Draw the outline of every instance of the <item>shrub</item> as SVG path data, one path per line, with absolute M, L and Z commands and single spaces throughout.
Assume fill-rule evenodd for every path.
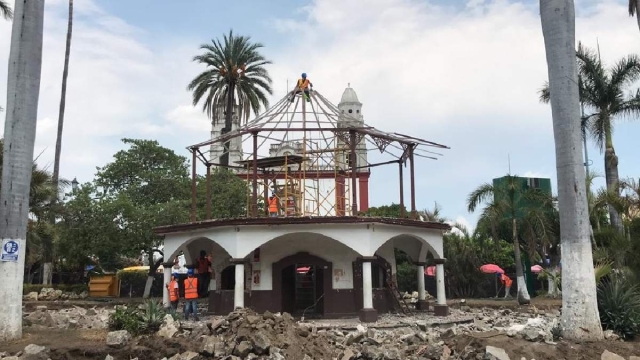
M 114 331 L 121 330 L 126 330 L 132 334 L 139 334 L 141 322 L 138 309 L 134 307 L 118 306 L 115 311 L 109 317 L 109 321 L 108 325 L 110 330 Z
M 142 309 L 141 316 L 142 328 L 147 332 L 154 332 L 158 331 L 163 321 L 164 317 L 166 313 L 162 305 L 159 301 L 151 300 L 146 301 Z
M 601 322 L 604 329 L 608 330 L 612 330 L 624 339 L 633 339 L 640 331 L 640 287 L 618 276 L 615 276 L 610 279 L 601 283 L 598 289 L 598 302 Z
M 120 330 L 125 330 L 135 335 L 145 333 L 150 333 L 158 331 L 162 323 L 166 313 L 160 302 L 153 300 L 148 300 L 140 307 L 135 307 L 117 306 L 115 312 L 109 316 L 109 329 L 113 331 Z

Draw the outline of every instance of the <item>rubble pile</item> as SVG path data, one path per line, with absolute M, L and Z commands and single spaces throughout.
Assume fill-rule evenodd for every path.
M 23 300 L 28 301 L 44 301 L 67 300 L 72 300 L 85 299 L 88 297 L 88 293 L 85 291 L 79 294 L 75 292 L 65 292 L 51 288 L 41 288 L 40 293 L 36 292 L 31 292 L 23 296 Z
M 25 312 L 23 315 L 23 322 L 25 326 L 31 326 L 35 328 L 45 328 L 68 329 L 80 328 L 81 329 L 106 329 L 108 325 L 109 314 L 114 311 L 104 308 L 93 308 L 87 309 L 76 306 L 59 310 L 48 310 L 47 306 L 41 305 L 36 307 L 36 310 L 32 312 Z

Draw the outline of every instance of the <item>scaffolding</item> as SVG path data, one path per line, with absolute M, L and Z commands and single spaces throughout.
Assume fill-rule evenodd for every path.
M 312 91 L 308 100 L 303 94 L 291 92 L 260 116 L 235 130 L 205 142 L 188 147 L 208 166 L 222 166 L 198 152 L 200 147 L 224 143 L 235 137 L 242 137 L 242 158 L 229 166 L 241 178 L 248 182 L 250 190 L 247 195 L 247 216 L 268 216 L 267 198 L 273 194 L 278 197 L 280 205 L 278 215 L 282 217 L 317 216 L 358 216 L 358 192 L 366 195 L 367 189 L 361 189 L 359 183 L 368 182 L 371 167 L 393 163 L 403 163 L 415 156 L 433 159 L 443 155 L 429 150 L 417 149 L 418 145 L 441 148 L 446 146 L 396 133 L 386 133 L 364 124 L 362 117 L 342 112 L 318 92 Z M 390 161 L 371 164 L 368 159 L 368 152 L 375 150 L 392 157 Z

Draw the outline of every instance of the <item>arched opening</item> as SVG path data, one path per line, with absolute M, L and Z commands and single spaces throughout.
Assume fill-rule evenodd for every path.
M 325 312 L 325 305 L 331 301 L 331 279 L 332 263 L 318 257 L 305 252 L 300 252 L 295 254 L 288 256 L 273 264 L 273 272 L 274 276 L 273 283 L 274 294 L 276 298 L 276 304 L 280 304 L 281 309 L 296 316 L 313 317 L 322 317 Z
M 219 289 L 224 291 L 227 290 L 234 290 L 235 284 L 235 265 L 229 265 L 221 271 L 220 278 L 220 287 Z

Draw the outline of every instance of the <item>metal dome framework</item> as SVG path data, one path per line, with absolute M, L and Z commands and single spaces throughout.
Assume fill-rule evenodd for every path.
M 398 163 L 399 175 L 399 199 L 404 218 L 403 164 L 410 163 L 410 180 L 411 218 L 416 218 L 414 166 L 416 157 L 436 160 L 443 155 L 430 149 L 449 149 L 448 146 L 396 132 L 385 132 L 367 125 L 358 117 L 343 112 L 318 92 L 312 91 L 308 102 L 303 94 L 295 94 L 293 90 L 265 112 L 243 126 L 212 139 L 186 147 L 192 154 L 192 194 L 191 221 L 196 222 L 196 164 L 199 159 L 207 168 L 207 184 L 206 220 L 211 219 L 211 167 L 227 167 L 251 185 L 247 200 L 247 217 L 268 216 L 268 208 L 259 213 L 259 191 L 265 200 L 271 191 L 286 201 L 282 216 L 358 216 L 357 180 L 370 177 L 370 168 Z M 225 165 L 211 161 L 202 149 L 208 147 L 223 146 L 223 156 L 229 156 L 229 142 L 241 137 L 242 149 L 241 159 L 233 164 Z M 376 163 L 369 163 L 367 153 L 376 150 L 390 159 Z

